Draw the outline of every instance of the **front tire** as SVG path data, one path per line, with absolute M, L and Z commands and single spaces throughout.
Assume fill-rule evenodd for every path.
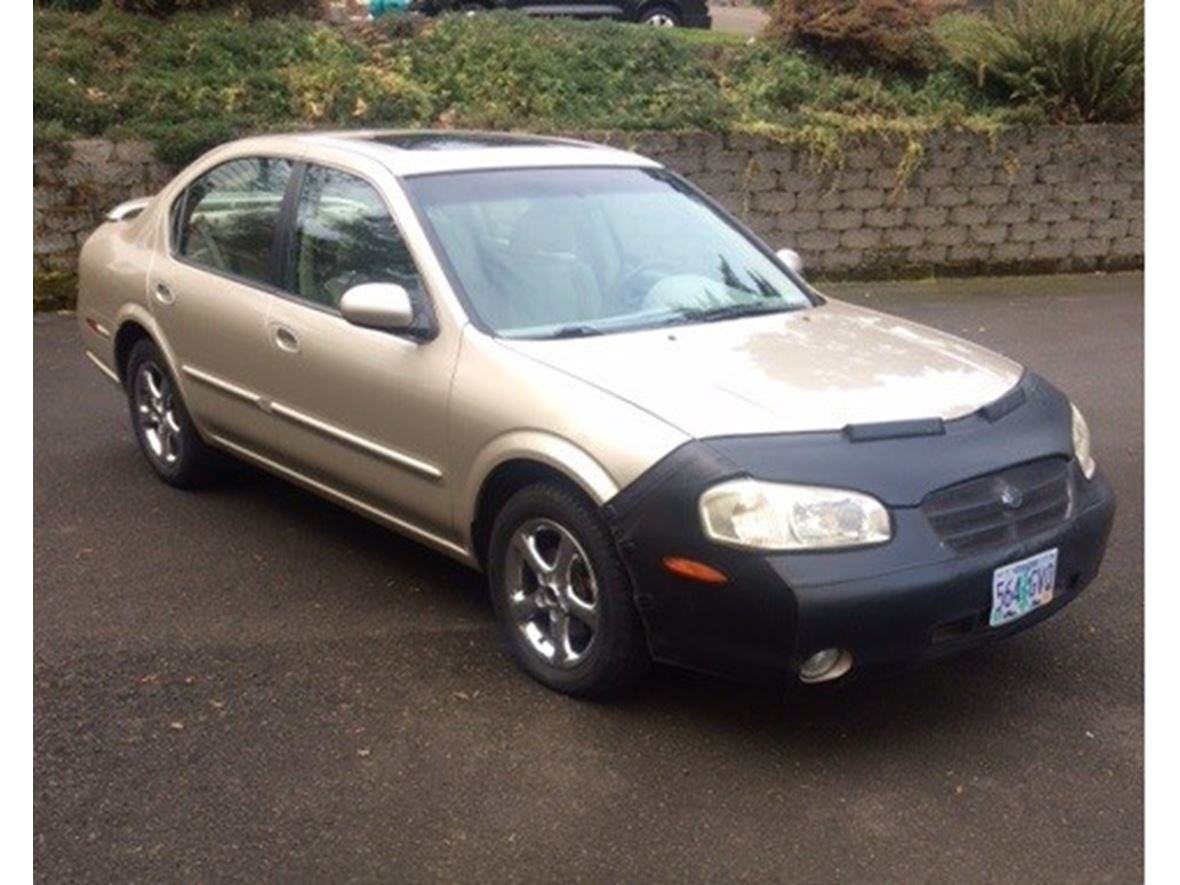
M 533 678 L 556 691 L 578 696 L 596 696 L 624 687 L 641 677 L 650 666 L 642 625 L 633 601 L 630 581 L 605 523 L 583 495 L 556 483 L 543 482 L 524 488 L 507 501 L 494 522 L 488 553 L 488 570 L 493 607 L 518 664 Z
M 152 341 L 145 339 L 135 344 L 129 356 L 126 375 L 126 385 L 132 423 L 141 452 L 157 475 L 171 486 L 190 488 L 203 484 L 211 473 L 214 454 L 202 441 L 193 424 L 174 378 L 157 346 Z

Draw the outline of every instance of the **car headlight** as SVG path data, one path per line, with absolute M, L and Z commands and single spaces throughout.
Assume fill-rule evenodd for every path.
M 802 550 L 858 546 L 885 542 L 891 538 L 890 517 L 883 504 L 871 496 L 850 490 L 764 482 L 745 478 L 725 482 L 708 489 L 701 496 L 700 509 L 704 532 L 710 539 L 726 545 L 763 550 Z
M 1092 478 L 1096 469 L 1096 463 L 1091 452 L 1091 436 L 1086 420 L 1078 408 L 1071 401 L 1072 421 L 1072 433 L 1074 452 L 1076 458 L 1084 476 L 1088 479 Z

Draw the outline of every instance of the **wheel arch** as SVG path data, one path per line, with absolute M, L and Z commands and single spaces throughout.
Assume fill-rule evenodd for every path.
M 155 343 L 154 339 L 147 329 L 137 321 L 133 319 L 124 322 L 118 329 L 114 338 L 114 350 L 115 368 L 120 384 L 126 388 L 127 382 L 127 372 L 131 351 L 140 340 L 148 340 Z
M 126 387 L 127 364 L 133 347 L 141 340 L 150 340 L 161 352 L 183 396 L 184 392 L 184 381 L 180 374 L 172 351 L 151 314 L 141 306 L 136 304 L 128 304 L 119 314 L 116 320 L 113 348 L 115 364 L 115 370 L 121 384 Z
M 524 487 L 541 481 L 550 481 L 574 490 L 599 507 L 611 499 L 619 490 L 613 479 L 598 462 L 572 444 L 546 434 L 529 433 L 509 444 L 502 443 L 497 447 L 498 453 L 485 456 L 473 474 L 477 479 L 461 505 L 458 524 L 468 530 L 472 552 L 481 567 L 485 565 L 487 547 L 496 513 L 511 496 Z M 530 446 L 526 440 L 530 437 L 541 437 Z
M 684 19 L 684 11 L 679 0 L 645 0 L 639 7 L 636 13 L 636 20 L 642 19 L 643 16 L 653 9 L 658 8 L 667 9 L 675 14 L 681 24 Z

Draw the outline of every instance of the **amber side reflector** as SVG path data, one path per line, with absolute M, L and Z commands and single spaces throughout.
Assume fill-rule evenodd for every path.
M 709 584 L 720 585 L 727 583 L 728 579 L 725 574 L 705 564 L 686 558 L 669 556 L 662 559 L 665 570 L 677 576 Z
M 110 338 L 110 332 L 102 324 L 91 318 L 87 317 L 85 321 L 87 325 L 92 331 L 101 336 L 106 338 Z

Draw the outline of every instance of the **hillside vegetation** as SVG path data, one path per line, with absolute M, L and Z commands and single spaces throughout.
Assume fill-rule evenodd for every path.
M 84 136 L 143 137 L 155 142 L 163 159 L 181 163 L 212 144 L 246 133 L 280 129 L 355 126 L 454 126 L 560 130 L 747 130 L 813 146 L 822 155 L 861 135 L 885 133 L 908 139 L 945 125 L 989 129 L 1014 121 L 1036 122 L 1045 119 L 1045 109 L 1034 100 L 1012 100 L 992 88 L 982 88 L 964 65 L 951 61 L 924 72 L 862 66 L 854 69 L 813 52 L 771 40 L 747 42 L 713 35 L 595 22 L 537 20 L 510 13 L 446 17 L 416 28 L 397 18 L 380 27 L 345 31 L 305 17 L 259 18 L 223 13 L 182 13 L 164 18 L 135 15 L 106 7 L 87 13 L 40 9 L 35 16 L 34 117 L 38 142 L 46 144 Z

